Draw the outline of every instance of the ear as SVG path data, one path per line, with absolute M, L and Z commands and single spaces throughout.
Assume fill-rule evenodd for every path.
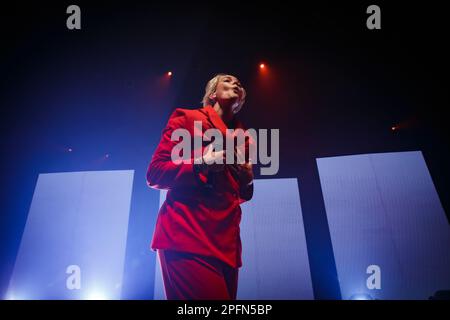
M 217 96 L 216 92 L 215 91 L 214 93 L 213 93 L 208 97 L 212 100 L 215 100 Z

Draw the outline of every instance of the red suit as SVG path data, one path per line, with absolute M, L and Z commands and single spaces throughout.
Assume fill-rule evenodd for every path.
M 174 290 L 165 279 L 171 277 L 174 282 L 177 266 L 168 264 L 167 260 L 174 261 L 178 259 L 168 259 L 164 252 L 169 252 L 172 256 L 178 252 L 190 254 L 189 263 L 177 268 L 188 270 L 194 261 L 198 261 L 203 257 L 209 260 L 204 260 L 197 265 L 222 266 L 218 269 L 224 270 L 223 275 L 229 274 L 230 270 L 236 273 L 225 279 L 236 283 L 236 287 L 232 290 L 237 290 L 237 269 L 242 266 L 240 230 L 241 212 L 240 204 L 250 199 L 253 195 L 253 185 L 242 184 L 230 165 L 226 165 L 223 171 L 214 173 L 210 172 L 207 177 L 195 171 L 193 163 L 183 163 L 175 164 L 171 159 L 171 150 L 179 141 L 171 141 L 172 132 L 176 129 L 181 128 L 187 129 L 194 140 L 194 120 L 202 122 L 202 133 L 195 131 L 196 135 L 203 134 L 207 129 L 216 128 L 221 131 L 225 146 L 226 125 L 211 106 L 193 110 L 177 108 L 172 114 L 162 134 L 161 140 L 152 158 L 147 173 L 147 182 L 150 187 L 158 189 L 168 189 L 167 195 L 158 215 L 151 246 L 153 250 L 160 249 L 159 253 L 167 296 L 176 299 L 196 299 L 223 298 L 223 293 L 217 293 L 215 297 L 208 296 L 208 290 L 199 289 L 187 293 L 179 282 Z M 234 118 L 234 128 L 240 128 L 245 129 L 240 121 Z M 210 142 L 205 142 L 201 145 L 203 150 Z M 231 299 L 236 292 L 228 294 Z M 193 160 L 194 149 L 191 156 Z

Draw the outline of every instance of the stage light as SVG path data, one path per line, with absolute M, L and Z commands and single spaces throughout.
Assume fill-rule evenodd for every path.
M 374 300 L 369 294 L 365 293 L 356 293 L 358 294 L 353 294 L 350 298 L 350 300 Z
M 266 67 L 264 63 L 262 63 L 259 65 L 260 69 L 265 69 L 265 67 Z
M 396 126 L 392 126 L 391 129 L 392 131 L 396 131 L 397 129 L 397 127 Z
M 5 300 L 19 300 L 17 299 L 16 298 L 12 292 L 8 292 L 5 297 Z
M 66 149 L 69 151 L 67 152 L 72 152 L 74 150 L 71 148 Z
M 111 156 L 109 154 L 105 154 L 105 158 L 109 158 Z
M 4 299 L 7 300 L 26 300 L 23 296 L 19 296 L 15 294 L 12 292 L 7 292 L 7 293 Z
M 172 72 L 170 71 L 166 74 L 170 77 L 172 76 Z
M 94 290 L 90 292 L 89 293 L 86 297 L 85 300 L 108 300 L 108 298 L 103 292 L 96 290 Z

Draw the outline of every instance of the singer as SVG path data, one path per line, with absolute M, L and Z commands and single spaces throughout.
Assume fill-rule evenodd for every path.
M 201 146 L 202 162 L 194 161 L 174 163 L 171 159 L 171 152 L 177 141 L 171 141 L 172 131 L 181 128 L 188 130 L 192 138 L 211 128 L 218 128 L 225 138 L 227 129 L 246 129 L 236 116 L 245 102 L 246 92 L 239 81 L 234 75 L 218 74 L 207 83 L 203 100 L 203 107 L 194 110 L 178 108 L 172 113 L 164 130 L 159 144 L 154 153 L 147 171 L 147 183 L 152 188 L 168 190 L 166 198 L 159 212 L 150 249 L 157 251 L 161 267 L 166 297 L 170 300 L 236 300 L 239 269 L 242 265 L 241 255 L 242 249 L 240 234 L 241 209 L 239 205 L 253 197 L 253 172 L 251 159 L 246 158 L 244 163 L 226 164 L 224 159 L 226 150 L 217 151 L 212 149 L 210 144 Z M 202 132 L 196 132 L 193 121 L 202 121 Z M 246 139 L 245 150 L 248 150 L 248 143 Z M 215 160 L 222 157 L 221 163 Z M 193 150 L 191 156 L 198 153 Z

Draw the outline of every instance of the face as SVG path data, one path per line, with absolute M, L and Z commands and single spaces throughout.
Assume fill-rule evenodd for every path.
M 219 78 L 215 93 L 212 94 L 212 98 L 219 102 L 223 106 L 227 105 L 231 105 L 243 98 L 243 89 L 241 84 L 236 77 L 230 75 L 226 75 Z

